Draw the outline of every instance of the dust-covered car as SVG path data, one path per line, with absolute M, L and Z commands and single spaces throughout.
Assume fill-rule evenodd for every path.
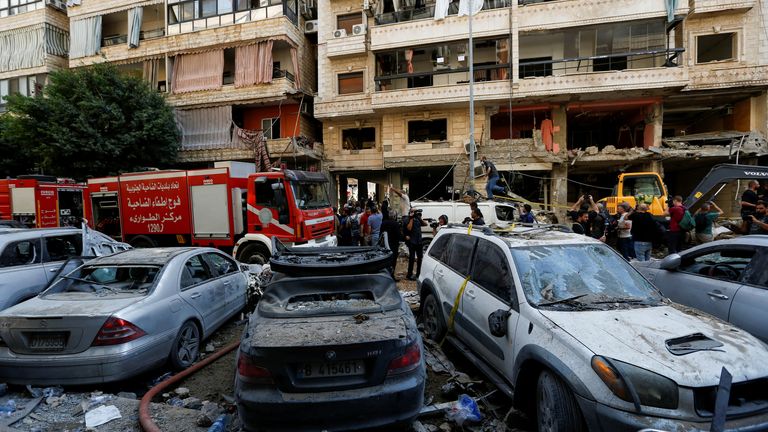
M 119 251 L 130 249 L 129 245 L 114 240 L 98 232 L 85 228 L 81 230 L 76 228 L 44 228 L 34 229 L 0 228 L 0 311 L 37 295 L 54 280 L 63 265 L 69 258 L 83 256 L 95 257 L 109 255 Z
M 246 303 L 247 277 L 238 263 L 226 254 L 211 248 L 157 248 L 132 250 L 90 260 L 60 277 L 40 295 L 0 313 L 0 382 L 19 384 L 87 384 L 122 380 L 167 362 L 177 368 L 186 368 L 198 358 L 201 342 L 231 317 L 243 309 Z
M 692 309 L 669 301 L 609 246 L 588 237 L 571 233 L 567 228 L 543 225 L 496 232 L 488 228 L 469 229 L 465 226 L 442 227 L 426 254 L 419 280 L 425 334 L 433 340 L 447 339 L 456 345 L 507 394 L 538 423 L 539 431 L 636 431 L 647 428 L 675 431 L 708 430 L 719 413 L 725 421 L 722 430 L 768 431 L 768 347 L 747 332 Z M 726 383 L 730 385 L 730 399 L 717 400 Z M 732 381 L 728 382 L 723 367 L 731 373 Z
M 426 371 L 422 356 L 423 345 L 413 314 L 402 298 L 392 277 L 384 268 L 391 263 L 391 250 L 380 248 L 339 247 L 335 248 L 294 249 L 280 252 L 270 260 L 274 275 L 244 332 L 238 354 L 235 382 L 235 396 L 241 421 L 245 430 L 341 430 L 364 429 L 410 423 L 422 409 Z

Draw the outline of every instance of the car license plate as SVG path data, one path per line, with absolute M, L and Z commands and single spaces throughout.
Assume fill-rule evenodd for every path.
M 363 361 L 358 360 L 356 361 L 349 361 L 329 363 L 311 363 L 301 365 L 298 374 L 299 378 L 320 378 L 344 376 L 350 376 L 363 375 L 365 370 Z
M 35 334 L 30 337 L 30 349 L 45 351 L 52 351 L 63 350 L 66 345 L 66 333 L 43 333 L 41 334 Z

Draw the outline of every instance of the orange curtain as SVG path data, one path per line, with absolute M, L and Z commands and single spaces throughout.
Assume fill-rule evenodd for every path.
M 178 55 L 174 63 L 172 89 L 174 93 L 179 93 L 215 89 L 221 88 L 224 65 L 224 54 L 223 50 L 215 50 L 206 52 L 194 54 L 186 54 Z
M 272 41 L 263 41 L 256 44 L 236 48 L 235 61 L 235 87 L 244 87 L 264 83 L 271 83 L 273 72 Z
M 496 52 L 497 50 L 497 64 L 505 64 L 509 63 L 509 40 L 507 39 L 497 40 Z M 504 80 L 508 79 L 508 67 L 505 67 L 498 70 L 498 77 L 500 80 Z
M 414 68 L 412 60 L 413 60 L 414 50 L 412 49 L 409 49 L 405 50 L 405 57 L 407 64 L 407 73 L 412 73 L 414 72 Z

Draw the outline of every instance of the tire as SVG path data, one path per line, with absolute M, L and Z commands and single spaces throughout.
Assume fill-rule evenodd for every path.
M 446 325 L 443 317 L 441 313 L 440 307 L 436 298 L 431 292 L 425 298 L 421 308 L 422 323 L 423 323 L 425 335 L 430 339 L 436 342 L 440 342 L 446 333 Z
M 542 432 L 581 432 L 586 430 L 578 405 L 571 391 L 562 380 L 549 371 L 545 370 L 539 375 L 536 394 L 536 405 L 537 431 Z
M 254 264 L 263 265 L 269 262 L 270 255 L 267 249 L 263 245 L 256 243 L 249 243 L 243 248 L 239 255 L 238 261 L 248 264 Z
M 199 358 L 201 341 L 200 330 L 196 324 L 192 321 L 187 321 L 182 326 L 177 336 L 174 341 L 169 358 L 171 365 L 174 369 L 180 370 L 185 369 L 193 364 Z
M 137 248 L 149 248 L 156 247 L 157 243 L 151 238 L 147 236 L 140 235 L 133 238 L 129 243 L 132 247 Z

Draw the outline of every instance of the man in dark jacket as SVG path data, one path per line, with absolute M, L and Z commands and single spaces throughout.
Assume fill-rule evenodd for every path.
M 639 204 L 636 211 L 630 213 L 627 217 L 631 222 L 631 236 L 633 240 L 636 259 L 640 261 L 646 261 L 650 260 L 654 239 L 657 235 L 658 231 L 658 226 L 652 215 L 648 212 L 648 208 L 647 204 Z
M 392 264 L 392 270 L 391 268 L 393 279 L 395 276 L 395 270 L 399 253 L 399 246 L 401 234 L 401 225 L 397 214 L 394 210 L 390 210 L 387 219 L 384 220 L 381 225 L 381 232 L 386 234 L 389 248 L 393 251 Z
M 421 212 L 412 208 L 409 213 L 408 220 L 404 229 L 405 239 L 406 244 L 409 250 L 409 258 L 407 276 L 407 280 L 416 280 L 420 273 L 423 256 L 422 236 L 421 227 L 427 225 L 421 216 Z M 413 272 L 414 263 L 416 263 L 416 270 L 415 275 Z

